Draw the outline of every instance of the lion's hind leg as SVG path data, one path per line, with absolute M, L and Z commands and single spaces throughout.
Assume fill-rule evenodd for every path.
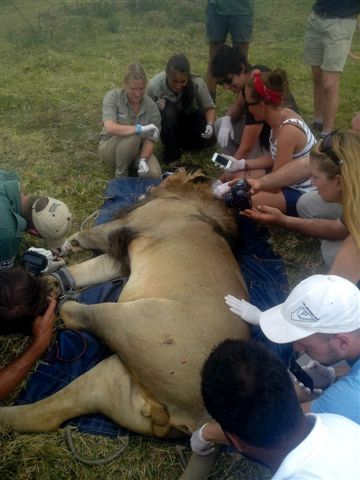
M 146 435 L 154 434 L 154 426 L 153 415 L 154 411 L 161 410 L 161 406 L 147 397 L 141 388 L 132 378 L 118 357 L 114 355 L 103 361 L 63 389 L 49 397 L 33 404 L 0 408 L 0 422 L 8 425 L 18 431 L 26 431 L 39 432 L 56 430 L 65 421 L 80 415 L 92 413 L 102 413 L 121 426 Z M 168 429 L 168 416 L 164 408 L 159 427 L 165 435 Z

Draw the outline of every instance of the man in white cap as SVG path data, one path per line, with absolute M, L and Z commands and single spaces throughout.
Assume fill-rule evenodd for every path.
M 10 268 L 14 265 L 15 256 L 20 244 L 24 232 L 26 232 L 41 237 L 45 239 L 49 248 L 54 249 L 61 246 L 64 242 L 71 228 L 72 222 L 72 216 L 66 204 L 59 200 L 49 197 L 31 197 L 22 193 L 20 189 L 20 182 L 19 178 L 15 172 L 0 171 L 0 270 Z
M 314 360 L 309 363 L 307 371 L 314 380 L 314 387 L 326 389 L 317 399 L 302 405 L 304 411 L 315 413 L 334 413 L 347 417 L 360 425 L 360 292 L 354 284 L 344 278 L 333 275 L 313 275 L 295 287 L 284 303 L 263 312 L 247 302 L 228 295 L 225 300 L 232 312 L 253 325 L 260 325 L 263 332 L 272 342 L 279 343 L 293 342 L 294 349 L 300 353 L 306 353 Z M 193 450 L 200 454 L 206 454 L 215 442 L 226 441 L 218 424 L 209 423 L 193 433 L 191 441 Z M 335 382 L 335 369 L 329 365 L 345 360 L 350 369 L 346 375 L 342 376 Z

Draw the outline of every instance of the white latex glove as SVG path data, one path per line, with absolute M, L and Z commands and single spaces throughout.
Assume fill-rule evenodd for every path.
M 157 106 L 160 111 L 164 110 L 164 109 L 166 105 L 166 99 L 164 98 L 158 98 L 156 101 Z
M 58 248 L 58 255 L 61 257 L 67 256 L 72 250 L 72 248 L 70 243 L 67 239 L 62 246 Z
M 245 159 L 241 159 L 239 160 L 232 157 L 231 158 L 232 162 L 231 166 L 227 169 L 225 169 L 229 172 L 234 172 L 244 170 L 246 169 L 246 161 Z
M 312 360 L 303 368 L 308 374 L 312 379 L 314 383 L 314 387 L 321 389 L 327 388 L 327 387 L 335 382 L 335 369 L 332 367 L 328 367 L 321 364 L 318 361 Z
M 32 247 L 27 250 L 35 252 L 44 256 L 47 258 L 47 265 L 41 272 L 41 274 L 49 274 L 54 272 L 65 265 L 65 261 L 64 260 L 59 258 L 55 255 L 49 250 L 41 248 Z
M 217 140 L 219 145 L 223 148 L 225 148 L 228 144 L 230 136 L 232 138 L 233 138 L 234 132 L 233 133 L 233 128 L 230 116 L 224 116 L 222 119 L 219 131 Z
M 138 174 L 140 177 L 146 175 L 149 171 L 149 167 L 147 162 L 145 158 L 141 158 L 139 161 L 138 172 Z
M 140 134 L 142 137 L 146 137 L 150 139 L 155 141 L 158 140 L 159 136 L 159 130 L 157 126 L 153 124 L 147 124 L 149 125 L 141 126 L 141 130 Z
M 225 298 L 225 302 L 229 307 L 232 312 L 240 317 L 248 323 L 258 326 L 260 324 L 260 320 L 261 310 L 256 307 L 245 300 L 237 298 L 231 295 L 228 295 L 223 298 Z
M 213 190 L 212 188 L 213 195 L 217 198 L 221 199 L 225 194 L 231 190 L 231 186 L 229 186 L 229 182 L 225 183 L 220 182 L 219 184 L 215 185 L 213 183 Z
M 213 125 L 209 123 L 206 126 L 205 130 L 201 135 L 201 137 L 205 139 L 209 139 L 213 136 L 214 130 Z
M 203 437 L 202 433 L 204 428 L 207 424 L 206 422 L 200 429 L 193 432 L 190 441 L 191 447 L 193 451 L 202 456 L 208 455 L 214 451 L 215 450 L 214 443 L 212 442 L 206 441 Z

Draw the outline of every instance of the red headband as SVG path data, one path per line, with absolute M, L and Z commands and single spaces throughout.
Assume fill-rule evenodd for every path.
M 278 91 L 272 90 L 265 86 L 262 80 L 260 72 L 255 72 L 253 82 L 255 91 L 263 98 L 270 102 L 271 103 L 276 104 L 280 104 L 282 100 L 282 93 Z

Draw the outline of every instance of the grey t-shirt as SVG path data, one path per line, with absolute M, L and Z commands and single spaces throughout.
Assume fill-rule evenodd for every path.
M 134 125 L 139 124 L 143 125 L 154 124 L 160 129 L 161 119 L 159 111 L 154 101 L 146 94 L 141 101 L 141 105 L 139 113 L 134 113 L 132 110 L 127 97 L 125 89 L 113 89 L 106 94 L 103 101 L 102 116 L 102 120 L 103 124 L 107 120 L 111 120 L 119 124 L 126 125 Z M 112 136 L 106 132 L 104 127 L 99 137 L 103 140 L 110 138 Z

